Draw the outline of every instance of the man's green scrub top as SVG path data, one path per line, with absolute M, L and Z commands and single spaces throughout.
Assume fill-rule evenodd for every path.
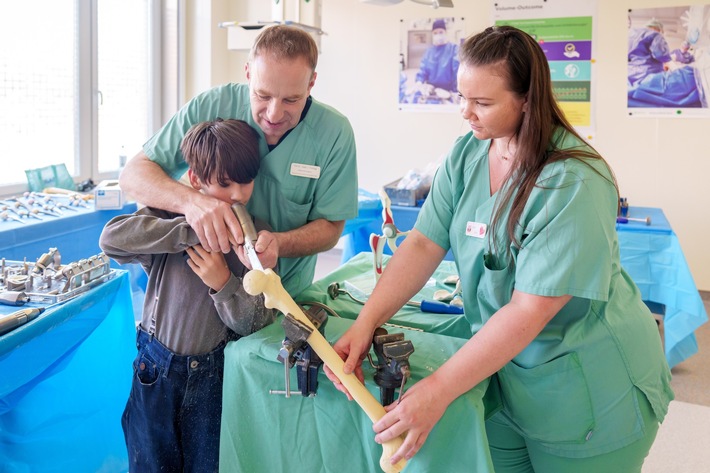
M 511 299 L 513 289 L 542 296 L 574 296 L 528 346 L 496 374 L 500 406 L 521 434 L 538 441 L 551 453 L 571 457 L 586 457 L 614 450 L 641 438 L 643 425 L 634 391 L 635 386 L 647 396 L 659 421 L 664 418 L 671 398 L 670 373 L 663 353 L 656 323 L 640 297 L 638 289 L 620 265 L 615 221 L 618 198 L 609 171 L 602 160 L 567 159 L 546 166 L 527 202 L 516 231 L 520 247 L 510 244 L 506 235 L 507 210 L 497 231 L 498 251 L 493 250 L 488 233 L 497 196 L 490 193 L 488 158 L 489 140 L 479 141 L 470 133 L 460 138 L 438 171 L 415 228 L 446 250 L 452 248 L 462 284 L 465 312 L 474 334 Z M 581 145 L 573 136 L 561 140 L 558 132 L 558 147 L 565 149 Z
M 149 158 L 160 165 L 173 178 L 178 179 L 186 172 L 187 166 L 180 150 L 180 143 L 187 130 L 194 124 L 217 118 L 244 120 L 260 133 L 261 166 L 255 182 L 253 194 L 247 206 L 252 215 L 269 223 L 276 233 L 298 228 L 311 221 L 322 218 L 331 221 L 345 220 L 356 217 L 358 212 L 356 155 L 353 131 L 347 119 L 333 108 L 313 100 L 306 115 L 271 152 L 261 130 L 251 116 L 248 85 L 233 83 L 210 89 L 191 100 L 155 135 L 144 146 L 144 151 Z M 279 258 L 279 274 L 286 290 L 294 297 L 312 283 L 315 270 L 316 255 L 297 258 Z

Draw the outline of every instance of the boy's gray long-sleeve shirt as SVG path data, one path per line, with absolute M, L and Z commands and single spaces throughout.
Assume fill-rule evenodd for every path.
M 242 278 L 248 270 L 239 260 L 234 251 L 224 255 L 231 274 L 226 286 L 218 292 L 212 291 L 187 264 L 186 248 L 199 244 L 199 238 L 182 215 L 146 207 L 132 214 L 115 217 L 107 223 L 100 237 L 100 246 L 106 255 L 120 263 L 141 263 L 148 276 L 141 327 L 147 331 L 154 319 L 156 338 L 174 353 L 182 355 L 194 355 L 210 352 L 220 343 L 248 335 L 273 322 L 276 314 L 274 310 L 265 308 L 263 296 L 251 296 L 243 289 Z M 256 222 L 257 230 L 268 229 L 266 225 Z

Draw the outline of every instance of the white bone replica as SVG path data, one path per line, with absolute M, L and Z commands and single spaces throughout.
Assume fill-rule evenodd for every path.
M 383 407 L 373 396 L 354 374 L 344 374 L 343 368 L 344 362 L 297 304 L 284 289 L 280 281 L 280 277 L 269 268 L 265 271 L 252 270 L 245 276 L 243 282 L 246 292 L 252 295 L 264 294 L 266 307 L 276 309 L 285 314 L 289 314 L 312 329 L 312 334 L 305 340 L 348 390 L 353 398 L 364 411 L 373 423 L 382 418 L 386 412 Z M 406 460 L 402 459 L 393 466 L 390 462 L 390 458 L 399 448 L 403 441 L 400 436 L 383 444 L 383 451 L 380 461 L 380 466 L 385 473 L 399 473 L 406 465 Z

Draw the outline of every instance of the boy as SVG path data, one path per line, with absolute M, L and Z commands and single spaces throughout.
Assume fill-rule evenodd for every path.
M 225 343 L 252 333 L 274 321 L 275 312 L 264 307 L 263 297 L 250 296 L 244 291 L 241 278 L 248 271 L 235 253 L 209 252 L 203 249 L 195 232 L 181 215 L 146 207 L 133 214 L 116 217 L 107 223 L 100 238 L 100 246 L 107 255 L 120 263 L 139 262 L 149 275 L 142 320 L 137 330 L 138 355 L 135 360 L 133 385 L 122 419 L 131 472 L 175 471 L 198 472 L 218 472 L 219 442 Z M 225 202 L 247 204 L 259 168 L 258 133 L 244 121 L 216 119 L 194 125 L 183 138 L 181 150 L 189 167 L 188 178 L 193 188 Z M 275 246 L 276 241 L 260 222 L 256 222 L 257 230 Z

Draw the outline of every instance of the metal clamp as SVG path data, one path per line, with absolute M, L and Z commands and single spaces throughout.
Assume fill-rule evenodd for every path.
M 399 387 L 398 403 L 403 396 L 405 383 L 411 376 L 409 357 L 414 351 L 413 343 L 404 339 L 404 333 L 389 334 L 383 327 L 378 327 L 375 331 L 373 338 L 373 348 L 377 357 L 377 364 L 373 363 L 372 356 L 368 352 L 368 358 L 372 366 L 377 370 L 374 377 L 376 383 L 380 388 L 381 405 L 388 405 L 394 402 L 394 394 L 395 388 Z
M 317 377 L 323 362 L 306 341 L 313 331 L 311 327 L 299 321 L 290 314 L 286 314 L 281 324 L 286 334 L 277 358 L 284 366 L 284 390 L 269 390 L 270 394 L 284 395 L 287 399 L 292 395 L 301 395 L 305 397 L 316 396 L 318 384 Z M 313 307 L 303 312 L 322 334 L 327 321 L 327 312 L 320 307 Z M 297 366 L 297 373 L 298 391 L 290 391 L 290 368 Z

